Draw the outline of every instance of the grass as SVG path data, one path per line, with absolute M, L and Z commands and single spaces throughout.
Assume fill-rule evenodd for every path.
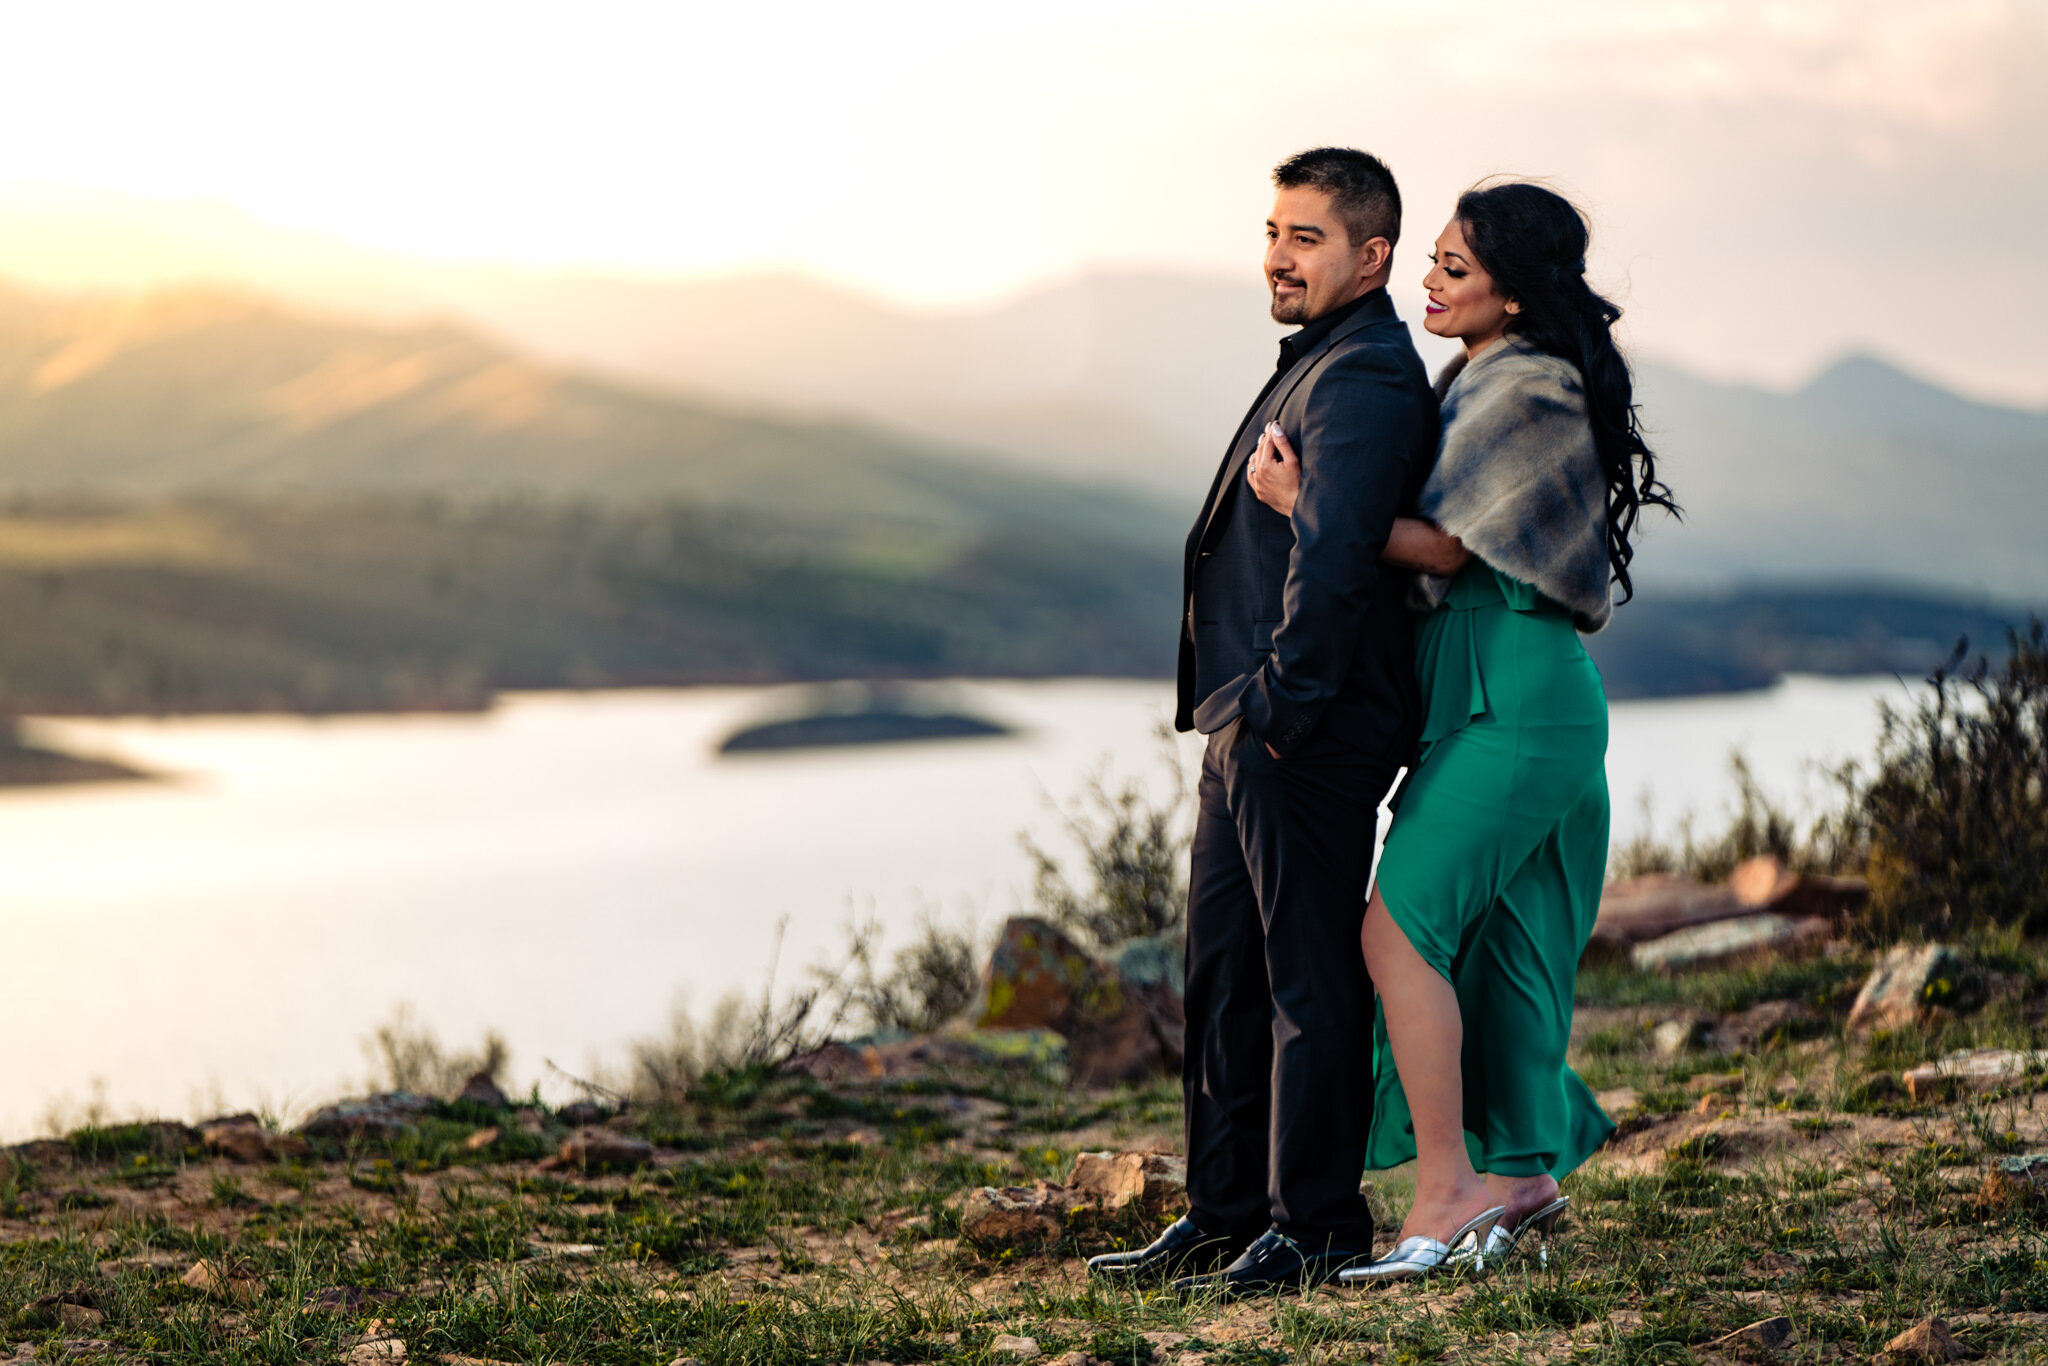
M 1061 1179 L 1077 1151 L 1174 1141 L 1179 1105 L 1173 1084 L 1083 1094 L 1019 1073 L 836 1088 L 759 1068 L 719 1077 L 683 1103 L 635 1115 L 664 1152 L 655 1167 L 616 1175 L 544 1170 L 534 1161 L 564 1130 L 473 1153 L 461 1142 L 491 1115 L 451 1107 L 396 1144 L 331 1145 L 301 1162 L 241 1168 L 206 1156 L 170 1126 L 101 1126 L 0 1158 L 0 1343 L 54 1354 L 86 1337 L 135 1362 L 337 1362 L 366 1334 L 402 1338 L 412 1360 L 620 1363 L 994 1362 L 997 1334 L 1032 1336 L 1049 1357 L 1076 1350 L 1113 1363 L 1267 1363 L 1492 1361 L 1687 1362 L 1719 1334 L 1775 1313 L 1793 1320 L 1792 1361 L 1864 1360 L 1922 1316 L 1945 1314 L 1971 1348 L 1999 1361 L 2048 1357 L 2048 1199 L 1986 1183 L 2002 1156 L 2048 1149 L 2048 1112 L 2030 1092 L 1921 1105 L 1875 1080 L 1955 1046 L 2045 1045 L 2034 950 L 2007 943 L 2005 989 L 1979 1014 L 1865 1042 L 1842 1036 L 1836 1012 L 1810 1037 L 1777 1036 L 1747 1052 L 1657 1056 L 1647 1023 L 1662 1014 L 1783 999 L 1835 1001 L 1854 964 L 1811 964 L 1654 982 L 1590 970 L 1582 982 L 1580 1069 L 1624 1118 L 1623 1134 L 1565 1185 L 1574 1208 L 1548 1267 L 1527 1254 L 1493 1277 L 1368 1294 L 1341 1289 L 1231 1306 L 1088 1282 L 1080 1256 L 1149 1234 L 1150 1221 L 1125 1214 L 1074 1227 L 1047 1253 L 986 1251 L 961 1238 L 956 1194 L 970 1187 Z M 1374 1210 L 1390 1228 L 1406 1198 L 1406 1172 L 1373 1175 Z M 200 1258 L 236 1273 L 227 1290 L 194 1290 L 180 1278 Z

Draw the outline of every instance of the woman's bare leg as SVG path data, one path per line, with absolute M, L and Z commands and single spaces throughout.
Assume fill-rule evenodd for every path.
M 1417 953 L 1375 890 L 1370 900 L 1360 939 L 1368 968 L 1380 998 L 1389 1040 L 1413 1122 L 1417 1150 L 1416 1197 L 1399 1236 L 1424 1236 L 1443 1241 L 1465 1222 L 1498 1202 L 1472 1166 L 1465 1145 L 1462 1111 L 1462 1020 L 1454 988 Z
M 1506 1212 L 1499 1221 L 1504 1229 L 1511 1231 L 1532 1212 L 1549 1203 L 1558 1194 L 1558 1182 L 1547 1174 L 1521 1177 L 1489 1174 L 1484 1178 L 1489 1206 L 1506 1206 Z

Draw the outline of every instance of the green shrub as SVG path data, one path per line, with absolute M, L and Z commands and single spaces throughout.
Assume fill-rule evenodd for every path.
M 1996 669 L 1982 656 L 1963 673 L 1964 645 L 1929 679 L 1934 693 L 1907 715 L 1886 706 L 1882 737 L 1870 776 L 1846 775 L 1854 795 L 1847 817 L 1849 835 L 1860 847 L 1874 896 L 1863 929 L 1875 940 L 1915 935 L 1952 936 L 1983 928 L 2014 927 L 2031 936 L 2048 930 L 2048 641 L 2038 618 L 2024 631 L 2008 632 L 2009 654 Z
M 1019 840 L 1036 865 L 1034 901 L 1038 911 L 1059 926 L 1103 948 L 1140 936 L 1182 933 L 1186 912 L 1186 855 L 1190 838 L 1188 821 L 1191 799 L 1170 733 L 1162 726 L 1159 731 L 1175 781 L 1171 795 L 1163 802 L 1155 801 L 1144 783 L 1133 779 L 1113 788 L 1105 771 L 1090 779 L 1079 796 L 1061 814 L 1063 825 L 1081 847 L 1091 884 L 1085 890 L 1073 886 L 1058 861 L 1026 832 Z

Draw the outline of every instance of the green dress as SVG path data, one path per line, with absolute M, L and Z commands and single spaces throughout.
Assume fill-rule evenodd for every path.
M 1456 988 L 1463 1019 L 1464 1122 L 1475 1169 L 1509 1176 L 1562 1175 L 1576 1168 L 1615 1129 L 1582 1081 L 1566 1065 L 1577 963 L 1595 924 L 1608 851 L 1609 809 L 1604 767 L 1609 722 L 1602 683 L 1567 609 L 1473 557 L 1455 578 L 1441 606 L 1417 621 L 1418 672 L 1426 705 L 1420 759 L 1399 797 L 1376 880 L 1381 899 L 1420 955 Z M 1366 1165 L 1380 1170 L 1415 1158 L 1412 1123 L 1381 1015 L 1375 1014 L 1375 1111 Z

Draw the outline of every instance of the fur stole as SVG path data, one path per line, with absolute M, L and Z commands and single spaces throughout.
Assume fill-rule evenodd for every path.
M 1468 366 L 1461 355 L 1438 378 L 1442 425 L 1438 460 L 1419 498 L 1419 514 L 1461 541 L 1474 556 L 1571 610 L 1581 632 L 1596 632 L 1607 624 L 1612 608 L 1606 540 L 1605 482 L 1595 447 L 1579 373 L 1569 362 L 1536 350 L 1510 337 L 1497 342 Z M 1432 610 L 1443 601 L 1450 579 L 1419 573 L 1409 599 L 1413 607 Z

